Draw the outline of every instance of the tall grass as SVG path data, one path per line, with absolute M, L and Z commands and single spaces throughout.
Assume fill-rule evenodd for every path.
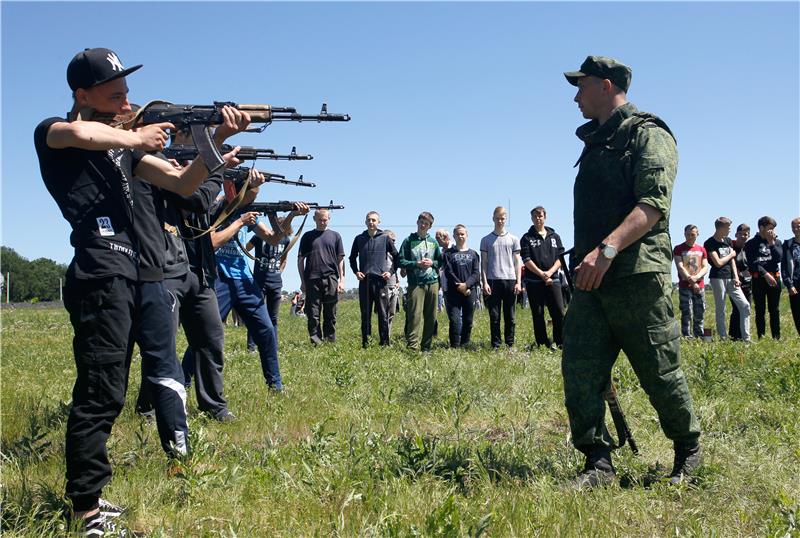
M 530 313 L 517 310 L 517 348 L 493 352 L 488 347 L 488 321 L 485 310 L 476 314 L 475 351 L 451 350 L 445 346 L 447 319 L 440 314 L 438 340 L 431 354 L 407 353 L 401 340 L 402 316 L 396 321 L 392 347 L 361 350 L 357 302 L 340 303 L 337 344 L 312 348 L 306 339 L 305 320 L 282 312 L 280 331 L 281 368 L 288 391 L 281 396 L 266 390 L 257 357 L 246 352 L 244 329 L 226 328 L 226 394 L 238 421 L 223 425 L 200 415 L 190 394 L 191 458 L 179 465 L 167 465 L 155 430 L 132 411 L 139 384 L 139 362 L 134 358 L 126 408 L 117 422 L 109 444 L 115 475 L 103 496 L 127 507 L 126 526 L 151 536 L 800 536 L 800 447 L 798 421 L 800 406 L 800 344 L 784 299 L 782 316 L 784 340 L 765 339 L 748 346 L 733 342 L 682 342 L 682 359 L 701 421 L 706 459 L 697 486 L 670 488 L 662 480 L 673 459 L 670 442 L 662 435 L 655 415 L 624 357 L 617 364 L 618 390 L 642 453 L 635 458 L 627 448 L 614 453 L 620 484 L 584 494 L 569 490 L 568 483 L 583 462 L 570 445 L 558 352 L 526 349 L 532 339 Z M 74 372 L 71 351 L 71 327 L 62 308 L 2 311 L 2 535 L 7 536 L 63 536 L 64 430 Z M 713 326 L 713 304 L 709 304 L 705 324 Z

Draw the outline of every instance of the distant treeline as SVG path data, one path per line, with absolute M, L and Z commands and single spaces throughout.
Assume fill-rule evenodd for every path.
M 10 273 L 10 286 L 9 290 L 11 302 L 23 302 L 56 301 L 60 299 L 59 279 L 63 280 L 67 270 L 67 266 L 46 258 L 40 258 L 31 261 L 21 256 L 12 248 L 0 246 L 0 269 L 3 279 Z M 2 301 L 6 301 L 6 287 L 9 283 L 4 280 L 2 292 Z

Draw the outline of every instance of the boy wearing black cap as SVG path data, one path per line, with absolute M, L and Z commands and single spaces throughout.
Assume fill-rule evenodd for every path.
M 67 273 L 64 302 L 74 329 L 73 347 L 77 371 L 66 435 L 66 493 L 72 503 L 73 517 L 84 522 L 87 534 L 101 535 L 110 525 L 106 519 L 120 514 L 120 509 L 100 499 L 101 488 L 110 480 L 111 470 L 105 444 L 123 404 L 134 336 L 141 344 L 144 368 L 159 388 L 156 394 L 159 432 L 163 447 L 173 456 L 187 453 L 185 399 L 176 362 L 163 359 L 174 356 L 174 338 L 167 323 L 161 328 L 141 325 L 143 311 L 160 312 L 169 308 L 167 296 L 158 285 L 141 284 L 139 269 L 139 238 L 134 227 L 134 196 L 132 186 L 134 174 L 156 186 L 183 194 L 193 193 L 209 173 L 201 159 L 179 172 L 165 161 L 143 152 L 162 150 L 172 124 L 164 123 L 146 126 L 134 131 L 125 131 L 91 120 L 92 111 L 113 115 L 131 113 L 125 77 L 142 66 L 125 69 L 117 54 L 107 49 L 87 49 L 73 57 L 66 74 L 75 101 L 69 119 L 50 118 L 40 122 L 33 137 L 44 183 L 72 228 L 71 243 L 76 251 Z M 230 108 L 224 112 L 226 123 L 218 135 L 225 136 L 244 129 L 250 118 Z M 172 338 L 172 355 L 156 352 L 160 344 Z M 224 157 L 229 164 L 237 164 L 236 149 Z

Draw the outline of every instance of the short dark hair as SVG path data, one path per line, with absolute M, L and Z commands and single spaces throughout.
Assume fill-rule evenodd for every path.
M 419 214 L 418 219 L 423 218 L 427 220 L 433 225 L 434 219 L 433 215 L 429 212 L 427 211 L 423 211 Z
M 758 221 L 758 227 L 767 226 L 771 225 L 771 226 L 775 227 L 777 224 L 774 218 L 773 218 L 769 216 L 762 216 Z
M 693 224 L 687 224 L 684 228 L 684 232 L 687 232 L 694 228 L 697 228 L 697 226 Z
M 750 227 L 748 224 L 744 223 L 738 225 L 736 231 L 737 233 L 743 231 L 751 232 L 750 231 Z
M 531 210 L 530 214 L 533 216 L 537 211 L 541 211 L 546 217 L 547 214 L 545 208 L 542 206 L 536 206 Z

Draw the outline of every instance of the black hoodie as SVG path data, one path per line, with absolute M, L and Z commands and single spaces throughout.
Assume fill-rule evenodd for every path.
M 521 252 L 520 252 L 523 263 L 529 260 L 533 262 L 540 270 L 545 271 L 551 268 L 559 257 L 564 251 L 560 236 L 550 227 L 545 226 L 545 230 L 546 234 L 544 238 L 537 232 L 534 226 L 531 226 L 527 232 L 520 238 Z M 542 282 L 541 278 L 532 271 L 526 269 L 524 273 L 526 282 Z
M 354 238 L 349 259 L 350 268 L 354 274 L 360 271 L 366 275 L 380 275 L 385 272 L 393 273 L 397 269 L 398 253 L 392 240 L 379 229 L 372 238 L 366 230 Z M 387 255 L 391 256 L 392 262 L 387 262 Z

